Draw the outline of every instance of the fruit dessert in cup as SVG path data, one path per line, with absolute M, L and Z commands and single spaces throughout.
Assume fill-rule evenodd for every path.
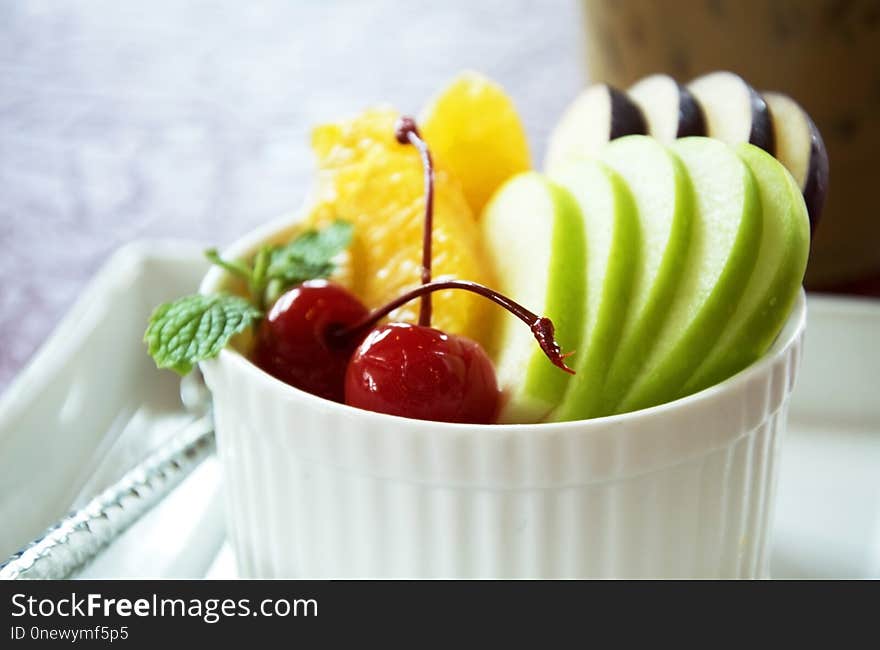
M 515 109 L 499 86 L 471 72 L 452 81 L 416 122 L 389 109 L 372 109 L 348 121 L 317 127 L 312 140 L 320 166 L 314 199 L 296 219 L 282 219 L 209 256 L 216 263 L 197 294 L 158 308 L 144 337 L 158 365 L 185 372 L 199 362 L 213 393 L 219 455 L 223 461 L 231 537 L 242 575 L 252 577 L 756 577 L 766 575 L 768 534 L 779 444 L 800 349 L 805 313 L 801 284 L 811 229 L 801 188 L 782 164 L 753 144 L 732 144 L 710 137 L 661 138 L 635 99 L 602 88 L 590 102 L 596 150 L 565 147 L 559 131 L 581 139 L 584 128 L 566 116 L 553 139 L 559 153 L 545 175 L 531 170 L 525 135 Z M 615 105 L 632 105 L 649 135 L 625 135 L 614 127 Z

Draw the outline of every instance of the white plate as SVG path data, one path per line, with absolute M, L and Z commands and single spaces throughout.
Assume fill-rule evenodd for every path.
M 202 246 L 174 241 L 145 241 L 123 247 L 107 262 L 37 354 L 0 399 L 0 541 L 0 563 L 73 508 L 79 507 L 147 455 L 149 451 L 191 419 L 182 409 L 178 393 L 179 380 L 172 372 L 158 371 L 145 352 L 142 336 L 149 314 L 158 303 L 195 291 L 208 265 L 201 256 Z M 224 539 L 218 463 L 213 458 L 198 468 L 170 497 L 129 530 L 122 539 L 84 573 L 92 577 L 202 577 Z
M 52 336 L 0 400 L 0 557 L 14 552 L 68 510 L 114 480 L 186 419 L 177 395 L 178 380 L 174 374 L 155 370 L 140 341 L 148 315 L 156 304 L 194 290 L 206 267 L 199 246 L 172 242 L 144 242 L 124 247 L 108 262 Z M 792 403 L 781 473 L 771 574 L 778 578 L 841 577 L 880 578 L 880 372 L 880 302 L 809 295 L 809 318 L 804 363 Z M 234 557 L 224 544 L 218 466 L 213 460 L 205 463 L 168 498 L 82 573 L 82 577 L 234 577 Z

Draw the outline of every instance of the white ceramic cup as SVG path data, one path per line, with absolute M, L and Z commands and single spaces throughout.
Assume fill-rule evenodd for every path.
M 586 577 L 703 578 L 766 578 L 774 496 L 789 397 L 799 365 L 806 315 L 805 299 L 802 291 L 782 332 L 764 357 L 732 378 L 689 397 L 633 413 L 584 421 L 527 425 L 464 425 L 415 420 L 364 411 L 322 399 L 277 381 L 230 348 L 201 366 L 213 395 L 218 447 L 225 478 L 229 532 L 242 578 L 578 578 Z M 274 224 L 248 235 L 224 253 L 231 258 L 242 258 L 283 227 Z M 210 293 L 222 287 L 223 273 L 215 268 L 205 277 L 200 291 Z

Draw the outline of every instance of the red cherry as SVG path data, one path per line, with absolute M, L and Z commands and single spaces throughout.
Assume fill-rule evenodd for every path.
M 356 350 L 349 363 L 345 379 L 345 403 L 368 410 L 411 418 L 448 422 L 485 424 L 494 422 L 498 409 L 499 393 L 493 365 L 481 346 L 468 338 L 451 335 L 429 327 L 402 323 L 390 323 L 372 331 Z
M 348 361 L 362 337 L 332 337 L 332 332 L 352 325 L 364 319 L 368 313 L 366 307 L 346 289 L 324 280 L 312 280 L 296 286 L 278 299 L 260 326 L 252 361 L 265 371 L 288 384 L 322 397 L 342 403 L 344 395 L 344 379 Z

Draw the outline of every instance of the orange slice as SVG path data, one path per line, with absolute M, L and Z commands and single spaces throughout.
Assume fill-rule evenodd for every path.
M 316 226 L 336 218 L 354 223 L 354 238 L 351 250 L 349 286 L 370 308 L 378 307 L 420 283 L 424 205 L 423 169 L 416 148 L 399 144 L 394 137 L 394 126 L 399 114 L 391 108 L 369 110 L 351 120 L 319 126 L 313 131 L 312 144 L 319 163 L 317 205 L 310 219 Z M 435 279 L 458 278 L 492 285 L 492 272 L 482 249 L 477 225 L 460 184 L 445 168 L 440 157 L 436 157 L 433 244 L 433 275 Z M 485 344 L 495 307 L 483 298 L 461 291 L 446 291 L 433 294 L 433 326 L 444 331 L 468 336 Z M 392 314 L 392 320 L 417 322 L 419 303 L 416 299 Z
M 493 193 L 510 177 L 531 167 L 527 139 L 521 120 L 512 101 L 498 84 L 477 73 L 465 72 L 457 77 L 428 104 L 419 121 L 421 130 L 436 157 L 461 181 L 465 196 L 475 215 L 479 215 Z

